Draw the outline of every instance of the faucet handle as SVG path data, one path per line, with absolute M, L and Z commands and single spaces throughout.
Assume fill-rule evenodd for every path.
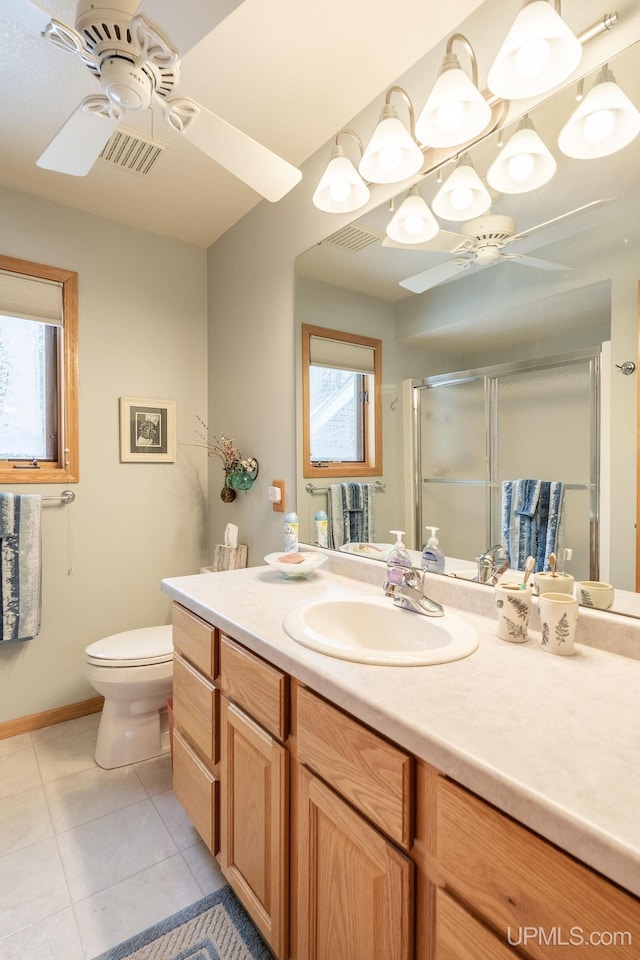
M 410 567 L 404 568 L 403 575 L 403 579 L 404 585 L 415 588 L 422 587 L 424 582 L 423 570 L 412 566 Z

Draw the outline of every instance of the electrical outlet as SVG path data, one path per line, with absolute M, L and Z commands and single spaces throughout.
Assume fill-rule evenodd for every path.
M 280 491 L 280 497 L 279 501 L 272 501 L 272 507 L 274 512 L 285 512 L 285 480 L 274 480 L 272 483 L 272 487 Z

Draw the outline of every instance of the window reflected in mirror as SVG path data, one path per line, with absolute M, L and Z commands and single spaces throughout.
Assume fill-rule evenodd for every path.
M 381 389 L 382 345 L 381 340 L 310 325 L 302 325 L 303 447 L 305 477 L 351 477 L 379 475 L 382 471 Z

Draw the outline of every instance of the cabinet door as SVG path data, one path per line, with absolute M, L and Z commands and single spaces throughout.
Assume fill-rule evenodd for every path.
M 303 767 L 299 767 L 297 821 L 298 948 L 299 960 L 407 960 L 413 955 L 413 912 L 414 864 L 320 780 Z
M 288 789 L 287 767 L 288 756 L 285 748 L 238 708 L 223 697 L 221 701 L 221 785 L 220 860 L 222 870 L 263 936 L 278 957 L 287 956 L 288 912 L 288 820 L 287 811 Z

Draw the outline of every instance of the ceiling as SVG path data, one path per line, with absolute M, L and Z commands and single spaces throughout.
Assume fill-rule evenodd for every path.
M 289 0 L 246 0 L 184 56 L 177 94 L 191 97 L 294 165 L 299 166 L 480 4 L 482 0 L 459 0 L 454 4 L 430 3 L 423 0 L 394 0 L 393 13 L 398 22 L 411 23 L 412 30 L 396 31 L 389 44 L 389 0 Z M 22 23 L 19 15 L 30 0 L 3 0 L 0 10 L 0 82 L 3 92 L 0 108 L 0 184 L 206 248 L 262 199 L 259 195 L 183 139 L 150 110 L 126 114 L 125 126 L 143 135 L 163 142 L 167 147 L 146 177 L 98 160 L 86 177 L 73 177 L 37 168 L 36 159 L 84 97 L 99 92 L 96 80 L 75 56 L 56 48 Z M 75 24 L 75 4 L 69 0 L 39 0 L 39 5 L 62 22 Z M 144 0 L 139 9 L 159 28 L 163 0 Z M 189 9 L 214 0 L 183 0 L 185 17 Z

